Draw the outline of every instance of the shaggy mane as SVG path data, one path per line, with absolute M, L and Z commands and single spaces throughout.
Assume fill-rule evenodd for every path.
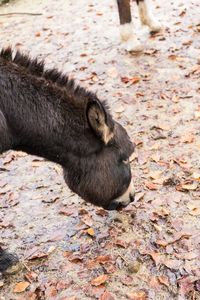
M 49 69 L 45 69 L 45 64 L 43 60 L 38 60 L 37 58 L 31 59 L 28 55 L 24 54 L 17 50 L 15 54 L 11 47 L 8 47 L 1 50 L 0 54 L 0 58 L 17 65 L 25 70 L 29 74 L 34 76 L 39 79 L 42 78 L 54 84 L 59 88 L 65 89 L 67 94 L 70 95 L 77 104 L 84 101 L 88 100 L 97 99 L 97 96 L 93 93 L 86 90 L 85 88 L 81 87 L 75 83 L 74 79 L 69 79 L 69 77 L 57 69 L 55 68 Z M 109 111 L 109 108 L 105 101 L 102 101 L 103 106 Z

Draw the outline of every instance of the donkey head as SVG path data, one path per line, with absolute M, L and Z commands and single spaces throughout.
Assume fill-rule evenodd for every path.
M 88 101 L 85 113 L 85 126 L 84 137 L 87 141 L 87 147 L 82 155 L 75 155 L 71 152 L 69 159 L 70 162 L 68 166 L 64 171 L 65 181 L 71 189 L 85 200 L 106 209 L 111 210 L 127 205 L 133 200 L 134 192 L 131 180 L 131 171 L 129 159 L 130 156 L 134 150 L 134 147 L 127 134 L 126 130 L 118 123 L 113 120 L 106 107 L 97 99 L 90 101 Z M 83 143 L 81 139 L 79 143 Z

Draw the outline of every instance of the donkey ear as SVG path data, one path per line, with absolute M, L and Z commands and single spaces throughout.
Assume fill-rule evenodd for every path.
M 89 102 L 87 106 L 87 112 L 86 110 L 87 118 L 88 122 L 91 128 L 98 137 L 101 138 L 104 143 L 107 144 L 113 136 L 113 134 L 112 130 L 108 127 L 107 122 L 107 115 L 105 110 L 102 104 L 98 101 L 91 101 L 93 102 Z

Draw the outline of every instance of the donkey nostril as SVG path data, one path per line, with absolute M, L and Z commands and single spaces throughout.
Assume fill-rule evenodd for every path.
M 131 194 L 130 192 L 129 196 L 130 202 L 133 202 L 135 199 L 135 194 Z

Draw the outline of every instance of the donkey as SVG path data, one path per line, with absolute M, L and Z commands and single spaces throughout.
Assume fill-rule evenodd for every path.
M 18 51 L 14 54 L 12 48 L 5 48 L 0 53 L 0 154 L 10 149 L 24 151 L 30 154 L 43 157 L 62 166 L 65 181 L 70 189 L 86 201 L 110 211 L 127 205 L 134 199 L 134 195 L 129 158 L 134 150 L 134 146 L 124 128 L 112 118 L 109 108 L 105 101 L 101 102 L 96 95 L 75 84 L 74 80 L 70 79 L 56 69 L 45 69 L 44 62 L 32 59 Z M 5 272 L 18 262 L 18 258 L 0 248 L 0 272 Z
M 130 0 L 117 0 L 118 8 L 120 23 L 120 29 L 121 39 L 124 43 L 125 45 L 125 49 L 128 51 L 138 52 L 143 50 L 143 46 L 142 45 L 134 34 L 133 29 L 131 13 Z M 150 29 L 150 31 L 155 33 L 160 31 L 161 27 L 160 23 L 156 20 L 153 17 L 150 9 L 150 5 L 148 4 L 148 0 L 136 0 L 139 11 L 139 14 L 140 20 L 143 25 L 147 25 Z

